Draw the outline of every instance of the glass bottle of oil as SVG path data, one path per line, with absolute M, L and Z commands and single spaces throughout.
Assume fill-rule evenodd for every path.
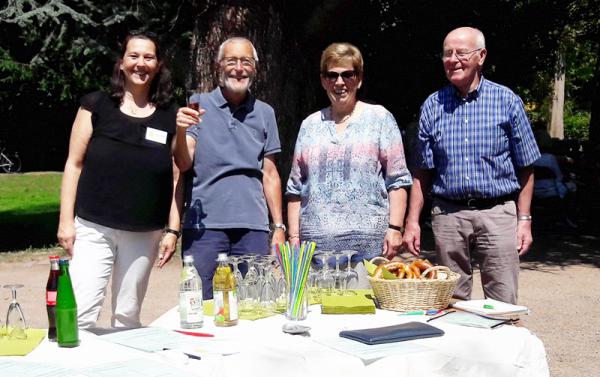
M 227 253 L 219 253 L 217 260 L 218 264 L 213 279 L 214 320 L 215 325 L 223 327 L 236 325 L 238 322 L 238 311 L 236 285 L 235 277 L 228 263 Z

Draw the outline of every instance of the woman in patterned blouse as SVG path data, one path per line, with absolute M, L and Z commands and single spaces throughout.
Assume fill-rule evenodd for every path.
M 381 106 L 358 101 L 357 92 L 362 85 L 363 71 L 363 60 L 359 49 L 348 43 L 334 43 L 327 47 L 321 57 L 321 83 L 330 101 L 330 106 L 308 116 L 302 123 L 296 143 L 291 173 L 287 185 L 289 238 L 294 243 L 300 239 L 315 241 L 320 250 L 355 250 L 359 252 L 352 258 L 355 262 L 381 255 L 391 259 L 398 251 L 401 244 L 407 196 L 406 187 L 411 185 L 412 180 L 406 164 L 401 135 L 395 120 L 391 113 Z

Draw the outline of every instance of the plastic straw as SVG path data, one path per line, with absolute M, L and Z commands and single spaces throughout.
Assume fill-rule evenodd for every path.
M 316 245 L 314 242 L 308 242 L 304 241 L 299 245 L 292 246 L 288 243 L 276 245 L 275 252 L 279 260 L 283 270 L 290 297 L 290 306 L 292 311 L 292 315 L 297 316 L 301 308 L 302 299 L 306 293 L 306 283 L 311 261 L 313 256 Z

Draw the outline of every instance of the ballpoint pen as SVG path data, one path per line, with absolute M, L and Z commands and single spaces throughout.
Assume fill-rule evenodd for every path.
M 429 309 L 431 310 L 421 310 L 409 311 L 401 313 L 399 314 L 402 315 L 429 315 L 427 316 L 435 315 L 441 312 L 441 310 L 433 309 Z
M 447 311 L 446 311 L 441 314 L 431 318 L 427 319 L 426 323 L 431 321 L 442 317 L 448 314 L 455 312 L 455 310 L 449 310 Z
M 178 330 L 173 330 L 173 331 L 186 335 L 194 336 L 199 337 L 214 337 L 214 335 L 213 334 L 197 332 L 188 331 Z
M 190 359 L 201 360 L 201 357 L 197 355 L 191 354 L 192 353 L 181 352 L 185 355 Z M 182 352 L 180 351 L 180 350 L 169 348 L 163 348 L 163 351 L 170 351 L 172 350 Z

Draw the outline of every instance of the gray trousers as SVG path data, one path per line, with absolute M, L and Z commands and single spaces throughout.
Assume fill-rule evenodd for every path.
M 510 201 L 500 204 L 488 209 L 475 210 L 464 207 L 436 198 L 432 206 L 432 224 L 437 253 L 438 263 L 446 266 L 461 276 L 454 295 L 455 298 L 467 300 L 471 298 L 473 274 L 471 262 L 472 258 L 479 264 L 480 268 L 483 290 L 486 297 L 513 304 L 517 303 L 519 264 L 516 235 L 517 224 L 516 205 L 514 201 Z

